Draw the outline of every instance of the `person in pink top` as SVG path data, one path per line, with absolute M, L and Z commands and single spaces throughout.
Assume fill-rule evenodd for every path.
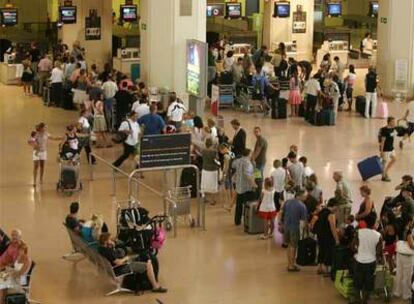
M 298 70 L 296 65 L 291 66 L 291 78 L 289 84 L 290 89 L 289 96 L 289 102 L 291 106 L 291 117 L 297 117 L 299 112 L 299 105 L 302 103 L 300 91 L 298 74 Z
M 18 251 L 19 246 L 22 241 L 21 238 L 22 234 L 20 230 L 16 229 L 13 229 L 10 234 L 11 238 L 10 242 L 6 250 L 0 257 L 0 271 L 4 269 L 5 267 L 10 266 L 14 264 L 18 256 L 19 250 Z

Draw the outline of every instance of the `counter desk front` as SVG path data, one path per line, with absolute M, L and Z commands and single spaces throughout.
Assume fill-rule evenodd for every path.
M 3 62 L 1 62 L 0 65 L 0 82 L 7 85 L 15 85 L 20 84 L 20 79 L 22 75 L 23 71 L 23 65 L 21 64 L 11 64 Z

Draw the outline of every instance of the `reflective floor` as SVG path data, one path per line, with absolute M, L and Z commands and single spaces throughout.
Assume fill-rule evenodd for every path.
M 26 141 L 35 124 L 41 121 L 48 123 L 50 134 L 63 135 L 64 126 L 74 121 L 78 113 L 43 106 L 39 98 L 24 97 L 20 88 L 0 86 L 0 227 L 8 231 L 15 227 L 21 228 L 25 240 L 30 246 L 32 256 L 38 265 L 34 275 L 32 297 L 44 303 L 61 304 L 103 304 L 156 303 L 156 298 L 166 304 L 223 303 L 298 303 L 345 303 L 330 280 L 316 275 L 316 269 L 312 267 L 302 268 L 301 273 L 286 273 L 285 250 L 273 241 L 258 241 L 257 237 L 244 234 L 241 228 L 233 226 L 233 216 L 219 206 L 207 206 L 206 222 L 208 230 L 190 229 L 184 223 L 180 224 L 177 238 L 169 238 L 159 256 L 161 264 L 160 281 L 170 291 L 164 295 L 145 294 L 139 297 L 132 295 L 103 296 L 113 287 L 87 260 L 75 265 L 62 259 L 63 255 L 70 251 L 70 244 L 62 223 L 71 200 L 81 200 L 81 217 L 86 218 L 95 212 L 103 215 L 114 232 L 116 201 L 126 199 L 126 179 L 118 176 L 116 197 L 111 196 L 113 188 L 110 172 L 101 162 L 95 167 L 95 180 L 89 181 L 88 168 L 83 161 L 82 174 L 84 189 L 79 195 L 65 196 L 56 192 L 58 169 L 56 160 L 57 143 L 50 144 L 44 185 L 36 189 L 32 187 L 32 168 L 31 151 Z M 333 194 L 334 183 L 331 178 L 333 170 L 343 170 L 352 187 L 356 209 L 360 200 L 357 188 L 362 184 L 355 164 L 363 158 L 377 154 L 377 129 L 384 124 L 383 120 L 365 120 L 353 113 L 340 113 L 336 127 L 311 127 L 299 119 L 276 121 L 238 112 L 224 111 L 226 130 L 232 135 L 228 122 L 235 117 L 240 119 L 244 128 L 249 131 L 248 146 L 253 147 L 254 141 L 252 130 L 257 124 L 262 127 L 264 135 L 269 141 L 268 165 L 266 170 L 270 170 L 270 160 L 286 156 L 289 145 L 298 144 L 301 155 L 308 156 L 310 166 L 317 172 L 327 199 Z M 384 183 L 375 178 L 368 183 L 372 187 L 375 203 L 380 207 L 384 196 L 391 194 L 401 175 L 412 172 L 414 143 L 407 145 L 403 151 L 397 151 L 398 161 L 390 174 L 393 183 Z M 153 214 L 162 209 L 162 202 L 158 197 L 141 188 L 139 199 Z M 158 174 L 145 174 L 144 182 L 161 191 L 162 183 Z M 120 153 L 119 147 L 97 151 L 104 159 L 112 160 Z M 400 118 L 406 105 L 390 104 L 390 114 Z M 123 169 L 130 170 L 128 163 Z M 373 302 L 383 302 L 379 299 Z

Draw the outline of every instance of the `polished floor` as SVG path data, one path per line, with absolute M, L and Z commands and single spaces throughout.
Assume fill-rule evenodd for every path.
M 25 240 L 30 246 L 32 256 L 38 265 L 34 275 L 32 297 L 46 304 L 106 304 L 155 303 L 158 298 L 165 304 L 274 303 L 346 303 L 335 290 L 332 281 L 317 275 L 314 267 L 304 267 L 300 273 L 291 274 L 286 272 L 285 251 L 273 241 L 258 241 L 257 237 L 244 234 L 241 228 L 233 226 L 233 216 L 218 206 L 208 206 L 206 216 L 207 230 L 191 229 L 181 223 L 177 238 L 170 237 L 159 255 L 161 263 L 161 283 L 170 289 L 166 295 L 145 294 L 139 297 L 124 294 L 111 297 L 104 296 L 112 287 L 87 260 L 75 265 L 61 259 L 62 255 L 70 251 L 70 244 L 62 223 L 70 202 L 79 199 L 81 203 L 81 216 L 87 218 L 93 213 L 102 214 L 110 225 L 111 231 L 115 230 L 115 219 L 116 201 L 126 199 L 126 179 L 118 176 L 116 197 L 111 196 L 112 186 L 110 171 L 100 162 L 95 169 L 95 179 L 91 182 L 86 164 L 82 169 L 84 189 L 80 194 L 69 197 L 56 193 L 55 189 L 58 173 L 58 167 L 56 161 L 57 143 L 50 144 L 44 185 L 36 189 L 32 187 L 32 165 L 30 148 L 26 143 L 27 138 L 36 123 L 43 121 L 47 123 L 51 134 L 60 135 L 64 133 L 64 126 L 74 121 L 78 113 L 43 106 L 39 98 L 24 97 L 19 87 L 0 86 L 0 227 L 8 231 L 15 227 L 21 228 Z M 269 141 L 269 146 L 267 170 L 270 170 L 270 160 L 285 156 L 290 144 L 298 144 L 301 155 L 308 156 L 310 166 L 317 172 L 326 198 L 333 194 L 334 184 L 331 177 L 334 170 L 342 170 L 352 187 L 356 210 L 359 200 L 358 187 L 362 184 L 355 164 L 361 159 L 378 153 L 376 139 L 378 128 L 384 124 L 383 119 L 368 120 L 360 118 L 354 113 L 340 113 L 336 127 L 311 127 L 299 119 L 276 121 L 238 112 L 224 111 L 226 131 L 232 134 L 228 122 L 235 117 L 240 119 L 244 128 L 249 131 L 248 146 L 253 147 L 254 141 L 252 130 L 257 124 L 262 127 L 264 135 Z M 407 145 L 403 151 L 397 151 L 398 162 L 391 172 L 392 183 L 383 183 L 376 178 L 369 182 L 376 205 L 380 206 L 385 195 L 393 194 L 393 188 L 404 173 L 412 173 L 414 165 L 414 143 Z M 141 188 L 139 197 L 144 206 L 154 213 L 161 209 L 162 203 L 158 197 Z M 158 175 L 145 174 L 144 182 L 161 191 L 161 183 Z M 96 151 L 105 159 L 113 160 L 119 152 L 119 148 Z M 405 105 L 389 103 L 391 114 L 399 118 L 405 110 Z M 379 299 L 372 302 L 382 303 Z

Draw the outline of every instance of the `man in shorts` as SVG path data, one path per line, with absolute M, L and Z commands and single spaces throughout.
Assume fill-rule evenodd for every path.
M 300 221 L 306 221 L 307 217 L 307 209 L 303 202 L 304 202 L 306 198 L 306 192 L 299 187 L 295 187 L 295 198 L 290 200 L 286 201 L 281 211 L 281 219 L 283 226 L 284 239 L 284 243 L 288 244 L 288 250 L 287 254 L 288 262 L 288 266 L 287 270 L 290 272 L 297 272 L 301 270 L 296 266 L 295 262 L 296 258 L 296 253 L 300 236 Z
M 383 162 L 384 168 L 383 172 L 382 181 L 386 182 L 390 182 L 391 180 L 388 175 L 389 170 L 394 164 L 396 160 L 394 148 L 394 138 L 398 135 L 395 129 L 396 125 L 395 117 L 388 117 L 386 126 L 381 128 L 379 134 L 379 143 L 380 155 Z

